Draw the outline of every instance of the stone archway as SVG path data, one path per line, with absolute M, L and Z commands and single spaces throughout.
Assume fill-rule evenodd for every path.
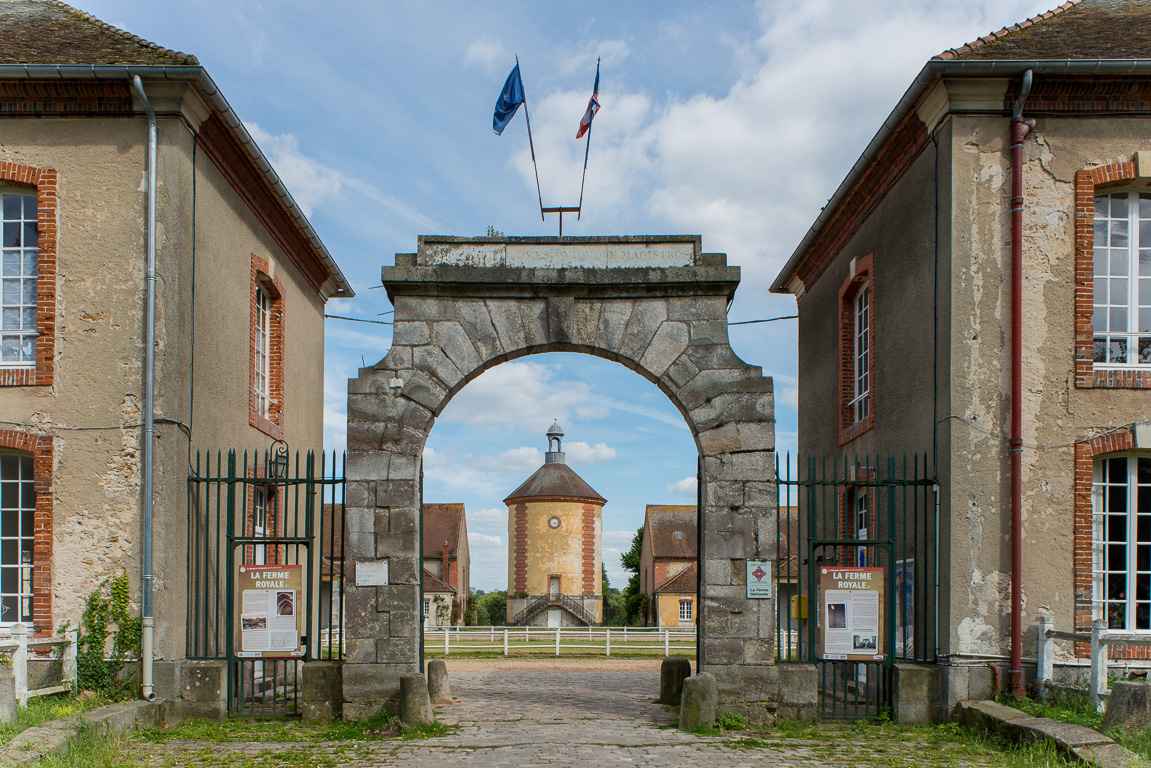
M 656 384 L 683 414 L 702 458 L 700 664 L 717 677 L 721 710 L 743 712 L 758 722 L 770 717 L 780 703 L 798 705 L 773 658 L 775 600 L 745 600 L 745 560 L 775 558 L 777 549 L 774 474 L 774 413 L 772 380 L 738 358 L 728 344 L 726 309 L 739 282 L 739 268 L 727 266 L 725 254 L 702 254 L 699 236 L 571 238 L 463 238 L 423 236 L 416 254 L 396 254 L 396 266 L 383 268 L 383 282 L 395 308 L 393 346 L 384 359 L 349 382 L 346 556 L 347 649 L 343 673 L 345 717 L 367 717 L 398 697 L 400 675 L 419 668 L 419 476 L 422 451 L 433 422 L 456 393 L 485 370 L 503 362 L 539 352 L 582 352 L 620 362 Z M 388 563 L 387 586 L 368 586 L 366 562 Z

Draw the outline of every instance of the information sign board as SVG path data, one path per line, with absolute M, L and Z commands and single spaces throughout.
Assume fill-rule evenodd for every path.
M 747 561 L 746 577 L 747 591 L 746 598 L 751 599 L 770 599 L 772 595 L 772 574 L 773 564 L 768 561 Z
M 880 567 L 844 568 L 820 566 L 821 603 L 820 654 L 824 660 L 880 661 L 885 659 L 884 613 L 885 569 Z
M 303 588 L 303 565 L 257 565 L 245 564 L 239 566 L 238 587 L 240 592 L 239 637 L 239 649 L 236 655 L 243 658 L 297 657 L 304 654 L 300 639 L 302 622 L 301 611 Z

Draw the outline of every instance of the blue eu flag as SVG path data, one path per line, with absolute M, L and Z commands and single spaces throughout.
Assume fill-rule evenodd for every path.
M 493 121 L 493 129 L 496 134 L 500 135 L 525 99 L 524 91 L 520 75 L 518 62 L 509 75 L 497 100 L 495 107 Z

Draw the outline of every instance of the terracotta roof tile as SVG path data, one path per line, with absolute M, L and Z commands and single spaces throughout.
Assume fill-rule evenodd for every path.
M 661 585 L 655 589 L 655 592 L 684 593 L 695 593 L 698 585 L 698 569 L 696 563 L 692 563 L 682 571 L 671 577 Z
M 449 547 L 449 556 L 457 556 L 461 528 L 465 514 L 464 503 L 425 503 L 423 507 L 424 558 L 439 559 L 442 555 L 443 542 L 447 540 Z
M 696 505 L 647 505 L 645 517 L 645 530 L 651 543 L 651 553 L 653 558 L 693 559 L 697 557 L 698 547 L 698 531 Z
M 969 43 L 943 52 L 934 58 L 938 60 L 1078 60 L 1151 58 L 1151 0 L 1070 0 L 1052 10 L 989 34 Z
M 424 575 L 423 588 L 424 593 L 433 592 L 448 592 L 455 593 L 456 589 L 446 582 L 436 576 L 426 569 L 422 570 Z
M 593 489 L 573 470 L 567 464 L 557 463 L 545 463 L 517 489 L 504 499 L 505 504 L 515 500 L 537 498 L 564 498 L 591 501 L 602 505 L 607 501 Z
M 199 65 L 194 56 L 165 48 L 103 22 L 93 16 L 57 0 L 0 0 L 0 64 L 123 65 Z

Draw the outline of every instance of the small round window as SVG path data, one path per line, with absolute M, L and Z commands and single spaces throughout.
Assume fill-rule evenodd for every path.
M 554 529 L 558 528 L 560 525 L 560 521 L 558 517 L 552 516 L 549 521 L 549 526 Z

